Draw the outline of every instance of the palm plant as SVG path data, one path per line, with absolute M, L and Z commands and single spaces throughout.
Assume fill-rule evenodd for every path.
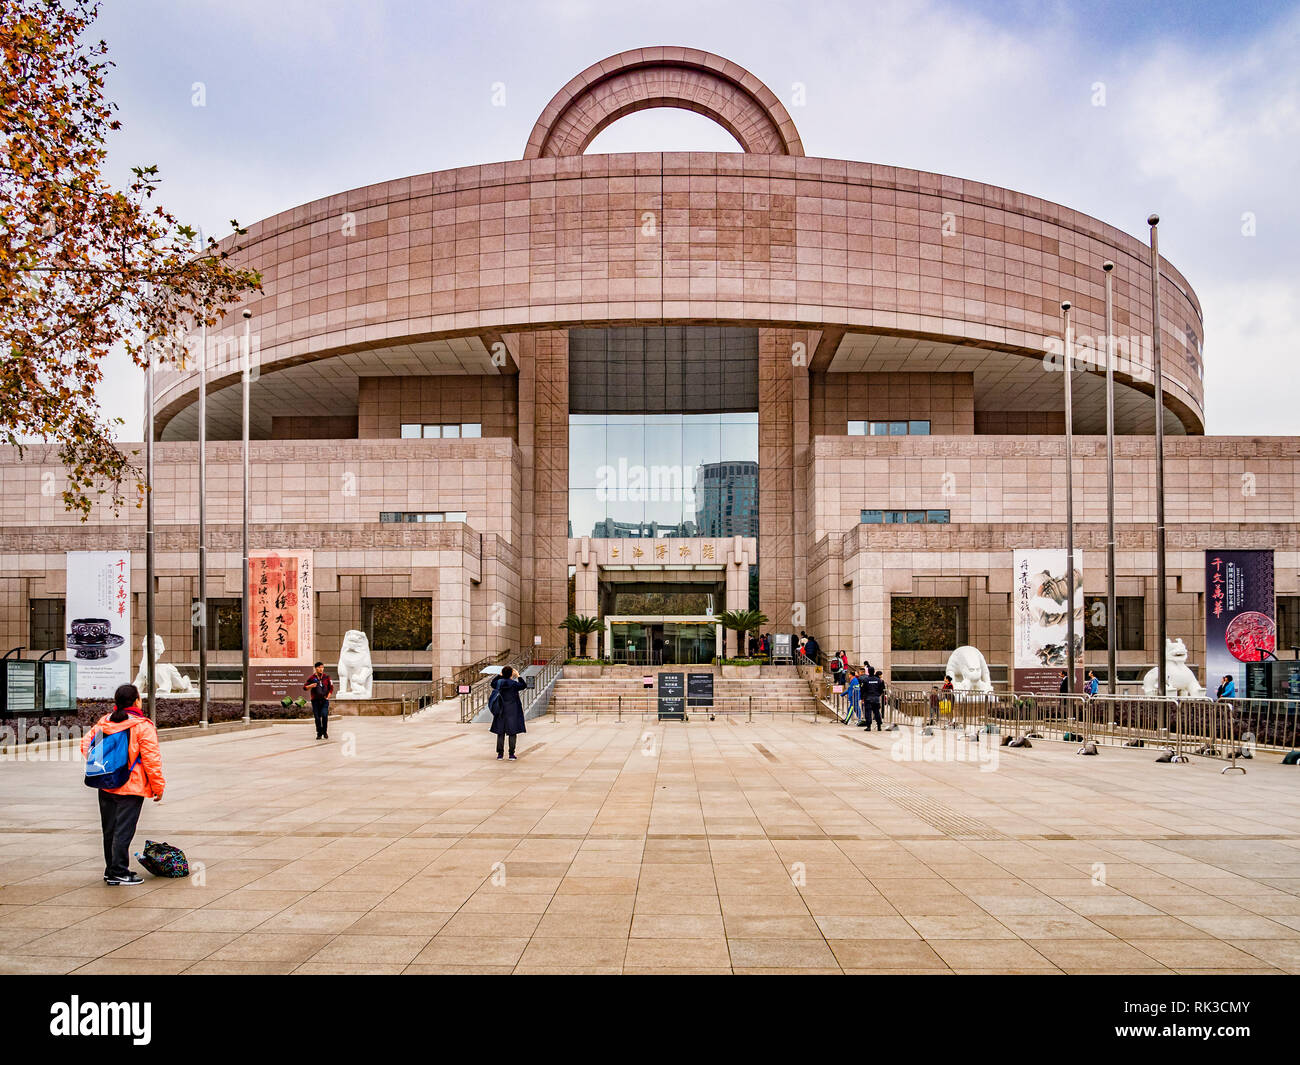
M 751 632 L 759 632 L 768 622 L 768 617 L 760 611 L 747 609 L 726 611 L 717 615 L 718 621 L 728 630 L 735 631 L 738 635 L 739 654 L 743 657 L 747 648 L 747 634 Z
M 586 641 L 589 634 L 597 632 L 602 628 L 600 621 L 594 617 L 576 614 L 569 614 L 559 626 L 578 638 L 579 644 L 579 657 L 586 657 Z

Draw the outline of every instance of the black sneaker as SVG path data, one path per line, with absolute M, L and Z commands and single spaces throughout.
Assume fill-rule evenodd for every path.
M 105 877 L 104 881 L 107 886 L 136 886 L 144 883 L 143 878 L 133 872 L 129 872 L 123 876 L 113 877 Z
M 517 760 L 517 756 L 514 754 L 510 754 L 509 756 L 509 760 Z

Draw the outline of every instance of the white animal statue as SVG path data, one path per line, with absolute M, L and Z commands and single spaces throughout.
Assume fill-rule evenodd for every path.
M 165 649 L 161 635 L 154 634 L 154 673 L 156 688 L 155 695 L 187 696 L 197 697 L 198 693 L 190 679 L 179 671 L 174 665 L 160 661 Z M 141 642 L 142 654 L 140 666 L 134 681 L 135 687 L 143 694 L 148 694 L 147 675 L 147 635 Z
M 952 678 L 954 690 L 960 692 L 989 693 L 993 692 L 988 666 L 984 657 L 978 649 L 965 644 L 952 651 L 944 673 Z
M 335 698 L 340 699 L 372 699 L 373 681 L 373 669 L 370 649 L 367 636 L 364 631 L 353 629 L 345 633 L 338 663 L 339 686 Z
M 1199 684 L 1194 674 L 1186 664 L 1187 650 L 1182 639 L 1166 639 L 1166 694 L 1188 698 L 1199 698 L 1205 696 L 1205 691 Z M 1143 688 L 1146 695 L 1157 695 L 1159 686 L 1159 667 L 1153 667 L 1144 677 Z

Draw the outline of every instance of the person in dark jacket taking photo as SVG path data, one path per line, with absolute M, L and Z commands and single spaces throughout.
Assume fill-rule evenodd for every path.
M 492 694 L 488 703 L 492 716 L 491 732 L 497 735 L 497 759 L 504 758 L 505 740 L 509 736 L 509 760 L 516 760 L 516 745 L 517 735 L 526 732 L 524 715 L 519 693 L 527 688 L 527 684 L 522 678 L 515 676 L 513 667 L 505 666 L 500 675 L 492 681 Z

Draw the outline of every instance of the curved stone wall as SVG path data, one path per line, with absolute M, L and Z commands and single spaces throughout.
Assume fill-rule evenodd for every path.
M 1072 299 L 1078 336 L 1103 334 L 1102 260 L 1115 261 L 1115 328 L 1118 335 L 1151 335 L 1148 249 L 1131 235 L 1059 205 L 989 185 L 924 172 L 840 160 L 737 153 L 636 153 L 535 159 L 462 168 L 389 181 L 315 201 L 251 225 L 239 258 L 264 272 L 265 294 L 251 302 L 262 375 L 309 360 L 426 339 L 535 331 L 582 324 L 702 322 L 832 328 L 944 340 L 1040 357 L 1046 336 L 1060 335 L 1059 300 Z M 1200 307 L 1189 284 L 1168 262 L 1162 262 L 1162 333 L 1168 405 L 1191 433 L 1203 432 Z M 159 428 L 195 398 L 195 373 L 160 373 L 156 405 Z M 236 381 L 237 362 L 231 359 L 209 375 L 212 389 Z M 235 314 L 214 333 L 217 346 L 243 332 Z

